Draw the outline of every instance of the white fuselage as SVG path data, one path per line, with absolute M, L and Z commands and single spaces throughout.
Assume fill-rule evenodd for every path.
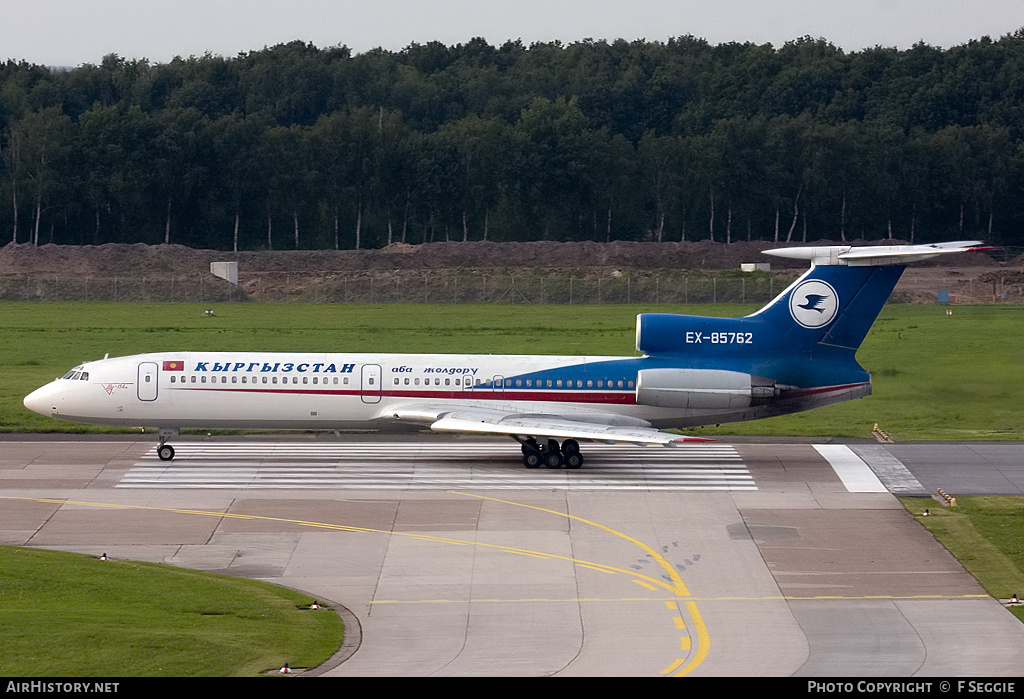
M 182 428 L 292 429 L 421 429 L 435 419 L 438 405 L 451 405 L 452 410 L 469 407 L 524 413 L 588 414 L 592 412 L 615 413 L 623 425 L 648 423 L 669 426 L 692 417 L 693 411 L 636 405 L 636 377 L 644 357 L 567 357 L 559 356 L 259 353 L 180 352 L 139 355 L 89 362 L 27 396 L 24 405 L 37 412 L 70 421 L 119 426 L 170 426 Z M 417 404 L 431 405 L 431 412 L 417 419 Z

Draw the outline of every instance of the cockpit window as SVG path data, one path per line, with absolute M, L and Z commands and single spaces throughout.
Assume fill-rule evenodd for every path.
M 65 375 L 62 378 L 65 380 L 88 380 L 88 372 L 83 372 L 81 365 L 71 370 Z

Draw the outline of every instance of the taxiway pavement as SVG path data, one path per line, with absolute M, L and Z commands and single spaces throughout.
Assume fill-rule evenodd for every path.
M 159 562 L 265 580 L 301 590 L 350 611 L 350 657 L 326 673 L 339 676 L 538 675 L 845 676 L 1017 676 L 1024 660 L 1024 627 L 1000 605 L 901 506 L 892 493 L 925 495 L 937 485 L 951 492 L 1022 492 L 1021 445 L 837 445 L 732 443 L 677 449 L 592 447 L 582 471 L 525 470 L 513 442 L 428 435 L 399 440 L 348 435 L 338 439 L 181 439 L 172 463 L 159 462 L 151 439 L 5 437 L 0 444 L 0 542 Z M 986 479 L 973 487 L 969 473 Z

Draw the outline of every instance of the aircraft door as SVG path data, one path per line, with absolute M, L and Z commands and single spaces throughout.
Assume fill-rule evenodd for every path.
M 158 367 L 156 363 L 152 362 L 143 362 L 138 365 L 138 371 L 137 394 L 140 401 L 155 401 L 158 396 Z
M 467 398 L 481 398 L 486 397 L 486 393 L 487 389 L 483 380 L 478 378 L 475 379 L 467 373 L 463 377 L 463 396 Z
M 465 380 L 465 392 L 466 397 L 471 397 L 495 399 L 502 399 L 504 396 L 504 389 L 505 381 L 502 375 L 494 375 L 490 381 L 479 379 L 474 379 L 467 376 Z
M 362 366 L 361 371 L 361 398 L 364 403 L 379 403 L 382 396 L 382 370 L 380 365 L 368 364 Z

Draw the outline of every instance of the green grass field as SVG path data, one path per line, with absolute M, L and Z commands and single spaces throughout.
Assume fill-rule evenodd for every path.
M 147 563 L 99 560 L 83 555 L 23 548 L 0 547 L 0 646 L 0 676 L 23 677 L 251 676 L 282 667 L 286 661 L 294 668 L 313 667 L 328 659 L 341 645 L 343 631 L 341 620 L 332 610 L 307 610 L 311 597 L 260 582 Z
M 8 303 L 0 305 L 0 362 L 5 378 L 0 384 L 0 431 L 98 431 L 102 429 L 55 421 L 26 411 L 21 402 L 24 395 L 84 360 L 162 350 L 414 352 L 634 355 L 636 313 L 650 311 L 732 316 L 750 313 L 755 306 L 623 306 L 228 304 L 216 305 L 214 317 L 203 316 L 204 306 L 192 304 Z M 1024 307 L 1016 305 L 954 307 L 950 317 L 943 306 L 889 305 L 884 308 L 857 357 L 874 376 L 873 397 L 791 416 L 696 429 L 702 435 L 775 435 L 867 437 L 876 422 L 898 440 L 987 439 L 1024 439 L 1020 396 L 1024 395 Z
M 1006 599 L 1015 594 L 1019 596 L 1024 594 L 1024 497 L 998 496 L 957 497 L 957 506 L 952 508 L 943 507 L 931 499 L 915 498 L 900 498 L 904 505 L 964 566 L 967 571 L 974 575 L 989 594 L 998 599 Z M 1024 622 L 1024 607 L 1010 607 L 1011 611 Z M 930 510 L 931 517 L 921 516 L 926 508 Z

